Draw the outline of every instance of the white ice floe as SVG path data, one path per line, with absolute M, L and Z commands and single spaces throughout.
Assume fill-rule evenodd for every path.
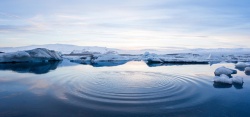
M 153 53 L 149 54 L 151 53 L 146 53 L 141 57 L 143 57 L 142 60 L 147 61 L 149 62 L 147 63 L 207 63 L 208 65 L 208 61 L 205 56 L 202 56 L 198 54 L 186 53 L 182 53 L 170 54 L 158 55 Z
M 90 53 L 76 56 L 70 55 L 65 56 L 63 57 L 72 61 L 72 62 L 85 63 L 94 63 L 103 62 L 120 61 L 128 61 L 132 59 L 133 57 L 136 58 L 135 56 L 131 57 L 128 55 L 121 55 L 119 54 L 115 51 L 107 51 L 107 52 L 103 54 L 97 53 L 98 54 L 92 53 Z
M 242 84 L 243 84 L 243 78 L 239 76 L 234 76 L 236 77 L 231 78 L 233 83 Z
M 4 53 L 0 54 L 0 62 L 41 62 L 53 60 L 62 60 L 62 58 L 60 54 L 61 53 L 55 52 L 57 51 L 50 50 L 43 48 L 38 48 L 36 49 L 24 51 L 21 51 L 8 53 Z
M 117 52 L 109 51 L 104 54 L 96 55 L 94 56 L 92 61 L 95 62 L 110 61 L 128 61 L 129 59 L 129 58 L 119 55 Z
M 215 76 L 214 78 L 214 82 L 220 83 L 231 84 L 235 83 L 236 84 L 243 84 L 243 78 L 239 76 L 236 76 L 232 78 L 230 78 L 226 75 L 224 74 L 219 75 L 221 76 Z
M 221 56 L 219 55 L 214 55 L 210 54 L 207 59 L 207 60 L 212 61 L 222 61 L 223 60 Z
M 216 76 L 220 76 L 222 74 L 229 75 L 238 73 L 236 72 L 238 71 L 231 69 L 227 68 L 223 66 L 218 68 L 217 68 L 214 73 Z
M 86 54 L 84 55 L 95 54 L 102 54 L 99 52 L 92 51 L 82 50 L 74 50 L 69 54 L 72 55 L 83 55 Z
M 231 84 L 233 83 L 232 79 L 230 79 L 227 75 L 223 74 L 219 75 L 221 76 L 215 76 L 214 78 L 214 82 L 222 83 Z
M 242 62 L 238 62 L 238 63 L 234 65 L 238 68 L 242 68 L 249 67 L 250 65 L 250 64 Z

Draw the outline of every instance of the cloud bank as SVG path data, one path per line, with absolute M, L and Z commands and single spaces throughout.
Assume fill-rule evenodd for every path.
M 0 47 L 13 46 L 19 46 L 37 44 L 62 43 L 86 46 L 103 46 L 124 49 L 151 49 L 171 47 L 184 48 L 212 48 L 221 47 L 226 48 L 245 47 L 249 48 L 250 30 L 250 1 L 246 0 L 235 1 L 233 0 L 205 0 L 201 1 L 197 0 L 121 0 L 94 0 L 90 1 L 86 0 L 76 0 L 72 1 L 64 0 L 39 0 L 35 1 L 31 0 L 11 0 L 6 1 L 2 1 L 0 5 Z

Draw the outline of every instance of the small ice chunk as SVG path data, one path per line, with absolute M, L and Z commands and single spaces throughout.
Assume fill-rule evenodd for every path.
M 239 84 L 243 84 L 243 78 L 239 76 L 236 76 L 232 78 L 232 82 L 235 83 Z
M 244 68 L 249 66 L 250 65 L 242 62 L 238 62 L 238 63 L 234 65 L 238 68 Z
M 231 80 L 227 75 L 223 74 L 219 75 L 221 76 L 215 76 L 214 78 L 214 82 L 222 83 L 231 84 L 232 84 L 233 80 L 232 82 L 232 78 Z
M 229 75 L 238 73 L 236 72 L 238 71 L 231 69 L 227 68 L 223 66 L 218 68 L 217 68 L 214 73 L 216 76 L 220 76 L 222 74 Z
M 245 72 L 250 72 L 250 67 L 246 67 L 245 70 Z

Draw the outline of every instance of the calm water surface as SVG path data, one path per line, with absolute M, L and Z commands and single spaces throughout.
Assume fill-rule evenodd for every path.
M 230 68 L 234 68 L 234 63 L 223 63 L 211 65 L 174 65 L 164 64 L 166 65 L 154 64 L 148 65 L 143 62 L 113 63 L 101 63 L 93 65 L 87 65 L 72 63 L 68 61 L 62 61 L 64 62 L 28 64 L 0 64 L 0 117 L 112 117 L 123 116 L 134 117 L 163 117 L 168 116 L 175 117 L 186 116 L 221 117 L 250 116 L 250 76 L 248 76 L 242 71 L 238 70 L 238 76 L 242 76 L 244 80 L 243 86 L 237 85 L 228 85 L 214 84 L 213 79 L 214 75 L 213 73 L 216 68 L 221 66 L 225 66 Z

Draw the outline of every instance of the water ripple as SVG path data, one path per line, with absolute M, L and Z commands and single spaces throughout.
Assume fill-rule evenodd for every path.
M 198 104 L 203 103 L 210 97 L 203 92 L 207 89 L 203 87 L 208 87 L 208 81 L 205 80 L 196 76 L 190 76 L 152 72 L 140 72 L 124 71 L 122 72 L 102 72 L 94 73 L 83 76 L 76 75 L 72 74 L 65 74 L 66 79 L 61 79 L 63 80 L 59 82 L 64 86 L 63 91 L 64 94 L 67 98 L 66 102 L 85 108 L 94 109 L 101 109 L 107 111 L 139 112 L 146 112 L 159 111 L 163 109 L 173 109 L 184 108 L 194 106 Z M 199 90 L 202 86 L 203 91 Z

